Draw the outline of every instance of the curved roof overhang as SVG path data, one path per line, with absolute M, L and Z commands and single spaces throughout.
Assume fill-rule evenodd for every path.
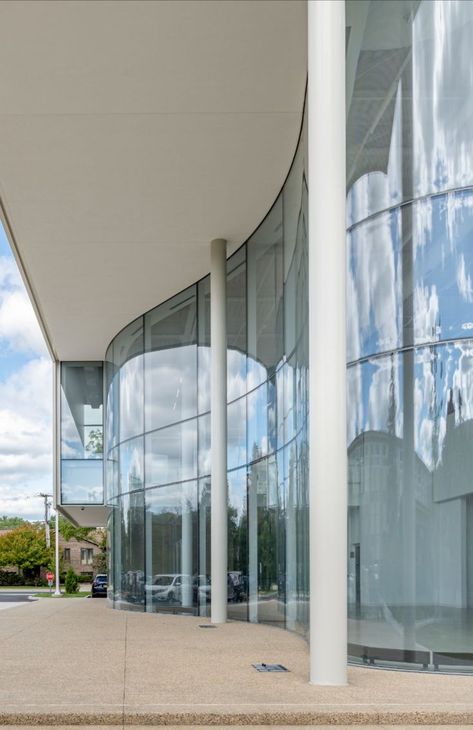
M 101 360 L 114 333 L 134 318 L 209 272 L 209 241 L 216 237 L 228 238 L 230 253 L 250 235 L 272 204 L 290 166 L 300 127 L 306 79 L 306 0 L 182 0 L 86 2 L 33 0 L 0 4 L 0 194 L 4 217 L 55 357 L 66 360 Z

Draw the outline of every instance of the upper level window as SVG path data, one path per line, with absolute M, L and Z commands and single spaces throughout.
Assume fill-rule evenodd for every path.
M 103 504 L 103 476 L 102 472 L 103 444 L 103 363 L 63 363 L 61 365 L 61 503 L 66 504 Z

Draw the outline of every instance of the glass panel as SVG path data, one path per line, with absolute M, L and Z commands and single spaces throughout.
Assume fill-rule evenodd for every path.
M 243 465 L 247 464 L 247 446 L 246 441 L 247 437 L 246 430 L 247 421 L 246 406 L 246 398 L 240 398 L 240 399 L 228 405 L 227 412 L 227 468 L 230 470 Z
M 198 410 L 200 414 L 210 410 L 210 277 L 208 276 L 198 283 Z
M 248 336 L 248 391 L 273 374 L 283 355 L 283 242 L 282 219 L 282 200 L 280 196 L 265 220 L 252 237 L 247 247 L 248 267 L 247 318 Z
M 398 209 L 369 220 L 353 229 L 347 240 L 348 252 L 347 311 L 348 315 L 347 330 L 347 360 L 352 361 L 370 354 L 384 351 L 401 346 L 402 308 L 401 302 L 402 248 L 401 213 Z
M 347 0 L 347 24 L 350 29 L 347 46 L 347 161 L 348 223 L 351 224 L 379 211 L 413 198 L 469 185 L 473 183 L 473 139 L 469 122 L 471 115 L 471 31 L 473 23 L 473 5 L 468 2 L 439 2 L 401 3 L 396 0 L 370 3 L 369 8 L 355 0 Z
M 136 492 L 124 495 L 119 499 L 120 511 L 115 513 L 115 554 L 116 558 L 115 603 L 116 607 L 125 607 L 130 610 L 144 611 L 144 498 L 143 492 Z
M 198 454 L 199 476 L 211 474 L 211 451 L 210 414 L 202 416 L 198 419 Z
M 197 419 L 192 420 L 151 433 L 146 436 L 145 446 L 146 450 L 146 482 L 148 486 L 188 480 L 197 475 Z
M 448 339 L 467 336 L 473 328 L 472 306 L 473 302 L 473 190 L 468 190 L 435 197 L 416 203 L 413 213 L 413 244 L 415 260 L 414 300 L 415 304 L 415 338 L 417 343 Z
M 103 504 L 103 464 L 102 460 L 63 460 L 61 464 L 61 504 Z
M 198 574 L 196 582 L 198 589 L 197 601 L 199 608 L 199 615 L 204 616 L 210 615 L 210 601 L 211 597 L 209 588 L 210 584 L 211 564 L 210 560 L 211 538 L 210 532 L 211 530 L 210 513 L 211 509 L 211 487 L 210 478 L 199 480 L 199 509 L 198 528 L 199 532 L 198 539 Z
M 184 611 L 196 612 L 201 592 L 210 593 L 210 585 L 200 586 L 197 574 L 198 527 L 197 504 L 197 481 L 146 491 L 146 526 L 149 545 L 147 552 L 147 570 L 146 591 L 147 611 L 154 611 L 177 608 Z
M 119 437 L 118 433 L 119 421 L 119 415 L 118 411 L 119 403 L 118 391 L 119 381 L 119 373 L 113 359 L 114 349 L 113 341 L 107 350 L 104 364 L 105 394 L 106 401 L 105 416 L 106 451 L 110 450 L 113 446 L 117 444 Z
M 120 453 L 120 492 L 123 493 L 144 488 L 144 469 L 143 436 L 123 443 L 119 447 Z
M 248 440 L 248 459 L 251 461 L 262 457 L 275 450 L 276 446 L 276 417 L 275 388 L 273 383 L 268 382 L 264 384 L 247 396 Z
M 111 500 L 118 495 L 119 491 L 119 447 L 116 447 L 110 451 L 105 462 L 105 473 L 106 495 L 106 500 L 109 504 Z
M 246 266 L 245 255 L 246 249 L 245 247 L 227 262 L 230 270 L 227 277 L 227 400 L 232 401 L 246 393 L 246 373 L 247 361 L 246 352 L 247 348 L 246 325 Z M 243 259 L 242 263 L 238 264 L 237 257 Z
M 103 419 L 102 405 L 103 397 L 103 367 L 101 363 L 61 363 L 61 458 L 82 459 L 101 459 L 103 454 L 103 431 L 102 427 Z
M 119 415 L 119 441 L 141 434 L 143 429 L 143 318 L 138 318 L 124 329 L 114 340 L 114 361 L 119 370 L 119 381 L 117 385 L 119 392 L 119 405 L 117 411 Z
M 247 467 L 228 473 L 228 480 L 228 614 L 229 618 L 247 620 L 248 616 L 248 538 L 247 529 L 248 523 L 247 500 Z
M 146 345 L 146 393 L 145 412 L 146 430 L 151 430 L 195 416 L 197 411 L 196 381 L 197 377 L 196 314 L 196 287 L 192 287 L 153 310 L 145 316 Z

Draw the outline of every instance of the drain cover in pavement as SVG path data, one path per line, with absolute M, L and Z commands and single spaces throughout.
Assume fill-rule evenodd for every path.
M 281 664 L 271 664 L 261 663 L 259 664 L 254 664 L 252 665 L 257 671 L 262 672 L 288 672 L 289 670 Z
M 199 625 L 199 628 L 208 629 L 216 629 L 217 627 L 217 626 L 209 624 L 205 624 L 207 625 Z

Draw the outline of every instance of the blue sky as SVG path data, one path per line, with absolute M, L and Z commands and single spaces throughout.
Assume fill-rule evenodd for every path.
M 34 496 L 41 492 L 52 493 L 52 364 L 37 320 L 4 231 L 0 222 L 0 515 L 18 515 L 28 519 L 40 519 L 42 515 L 42 500 Z

